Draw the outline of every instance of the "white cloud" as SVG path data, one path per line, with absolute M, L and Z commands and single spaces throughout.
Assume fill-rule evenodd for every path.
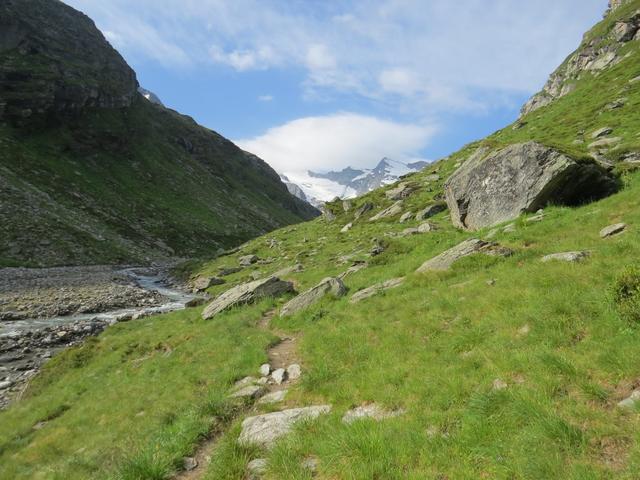
M 383 89 L 386 91 L 403 95 L 411 95 L 420 89 L 420 83 L 411 71 L 400 68 L 391 69 L 382 71 L 379 77 L 379 82 Z
M 260 95 L 258 98 L 259 101 L 264 102 L 271 102 L 274 100 L 274 96 L 270 95 Z
M 432 125 L 403 124 L 368 116 L 351 113 L 341 113 L 333 115 L 301 118 L 271 129 L 257 138 L 239 140 L 235 142 L 242 148 L 261 157 L 280 173 L 299 172 L 311 169 L 326 171 L 333 169 L 341 169 L 348 165 L 355 167 L 370 167 L 385 156 L 400 160 L 415 159 L 436 132 L 436 127 Z
M 306 64 L 310 71 L 321 70 L 332 70 L 336 68 L 337 64 L 336 60 L 329 50 L 327 46 L 322 44 L 313 44 L 308 47 L 306 58 Z
M 211 59 L 215 62 L 228 65 L 238 71 L 259 70 L 263 70 L 275 65 L 278 63 L 277 55 L 274 53 L 273 49 L 267 46 L 263 46 L 255 50 L 234 50 L 227 53 L 220 47 L 215 45 L 210 48 L 209 52 Z

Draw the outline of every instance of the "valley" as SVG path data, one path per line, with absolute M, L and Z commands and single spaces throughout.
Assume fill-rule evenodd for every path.
M 130 480 L 423 479 L 585 480 L 638 478 L 640 455 L 640 107 L 640 0 L 612 0 L 606 13 L 511 124 L 430 164 L 409 165 L 384 158 L 375 168 L 309 173 L 306 180 L 278 174 L 264 161 L 182 115 L 150 100 L 156 96 L 138 88 L 135 74 L 85 16 L 56 0 L 33 0 L 46 11 L 16 9 L 27 0 L 0 3 L 0 14 L 13 20 L 12 34 L 0 36 L 0 222 L 0 479 Z M 70 75 L 84 82 L 69 90 L 56 74 L 61 66 L 75 66 Z M 104 59 L 95 63 L 76 50 L 85 41 Z M 320 212 L 300 198 L 312 201 L 321 186 L 326 186 Z M 47 24 L 45 11 L 67 28 L 35 28 Z M 28 93 L 43 81 L 52 87 L 39 95 Z M 59 52 L 75 52 L 76 64 Z M 47 42 L 66 48 L 42 49 Z

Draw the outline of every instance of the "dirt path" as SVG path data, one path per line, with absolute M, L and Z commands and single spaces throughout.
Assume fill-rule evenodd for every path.
M 297 351 L 299 336 L 292 336 L 280 330 L 271 327 L 271 322 L 277 311 L 274 309 L 264 313 L 257 325 L 261 331 L 268 331 L 280 337 L 280 341 L 270 347 L 267 351 L 269 362 L 272 370 L 282 368 L 286 369 L 290 365 L 299 363 Z M 180 472 L 174 476 L 174 480 L 202 480 L 207 472 L 219 441 L 226 430 L 221 430 L 211 434 L 211 436 L 202 442 L 193 456 L 195 468 Z M 268 393 L 284 390 L 297 381 L 293 381 L 280 384 L 267 384 Z M 255 407 L 255 403 L 237 411 L 236 418 L 248 413 Z

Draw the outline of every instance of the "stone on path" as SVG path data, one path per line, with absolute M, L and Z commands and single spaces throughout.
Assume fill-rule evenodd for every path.
M 184 457 L 183 460 L 183 466 L 185 471 L 190 471 L 195 470 L 198 466 L 198 462 L 195 458 L 191 457 Z
M 288 366 L 286 371 L 287 375 L 287 379 L 291 381 L 296 380 L 300 377 L 302 372 L 301 368 L 299 364 L 292 364 Z
M 342 419 L 343 422 L 349 424 L 361 419 L 370 418 L 377 421 L 397 417 L 403 414 L 404 410 L 387 410 L 376 404 L 370 404 L 366 405 L 360 406 L 346 412 Z
M 572 252 L 565 252 L 546 255 L 542 259 L 543 262 L 557 261 L 572 262 L 578 262 L 588 257 L 589 253 L 585 251 L 574 251 Z
M 271 368 L 270 364 L 266 363 L 262 365 L 261 364 L 259 371 L 261 376 L 263 377 L 268 376 L 271 372 Z
M 395 288 L 401 285 L 404 281 L 404 277 L 392 279 L 376 284 L 364 289 L 357 292 L 349 299 L 350 303 L 357 303 L 365 299 L 369 298 L 382 292 L 389 289 Z
M 228 396 L 231 398 L 243 398 L 256 399 L 262 397 L 266 392 L 266 388 L 262 385 L 249 385 L 233 392 Z
M 294 314 L 306 308 L 319 301 L 325 296 L 330 295 L 336 298 L 344 296 L 346 292 L 346 288 L 342 280 L 338 278 L 329 277 L 322 280 L 319 284 L 295 297 L 283 306 L 279 316 L 286 316 Z
M 274 383 L 278 385 L 282 384 L 285 381 L 286 377 L 286 370 L 282 368 L 280 368 L 275 370 L 271 373 L 271 377 Z
M 258 401 L 258 404 L 270 404 L 282 402 L 285 398 L 288 392 L 286 389 L 272 392 L 265 395 Z
M 237 286 L 223 293 L 210 303 L 203 311 L 202 316 L 204 320 L 209 319 L 222 312 L 235 306 L 251 303 L 266 297 L 278 296 L 293 291 L 293 284 L 290 282 L 283 281 L 276 277 L 269 277 L 267 278 L 258 280 Z
M 329 405 L 307 407 L 290 409 L 247 418 L 242 423 L 242 429 L 238 441 L 240 445 L 248 446 L 253 445 L 265 447 L 271 447 L 276 440 L 289 433 L 294 425 L 300 422 L 313 420 L 319 417 L 320 415 L 329 413 L 332 407 Z
M 458 259 L 477 253 L 482 253 L 492 255 L 509 256 L 512 252 L 507 249 L 500 248 L 496 243 L 488 242 L 478 239 L 469 239 L 449 249 L 424 263 L 416 272 L 421 273 L 429 271 L 441 271 L 448 270 Z
M 621 233 L 626 229 L 627 225 L 624 223 L 613 224 L 602 229 L 599 234 L 601 238 L 605 238 L 613 236 Z

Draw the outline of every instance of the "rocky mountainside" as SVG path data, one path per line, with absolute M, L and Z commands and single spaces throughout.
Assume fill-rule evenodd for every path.
M 314 217 L 315 209 L 291 196 L 277 175 L 262 159 L 243 151 L 219 135 L 196 124 L 192 119 L 147 101 L 139 92 L 135 73 L 105 39 L 89 18 L 58 0 L 7 0 L 0 2 L 0 220 L 4 228 L 0 241 L 0 265 L 44 265 L 131 261 L 173 256 L 193 256 L 229 247 L 274 228 Z
M 373 169 L 356 169 L 347 167 L 340 171 L 331 171 L 324 173 L 318 173 L 310 171 L 304 176 L 296 176 L 294 184 L 287 178 L 291 193 L 319 207 L 324 203 L 337 197 L 347 199 L 362 195 L 380 187 L 396 182 L 401 176 L 416 172 L 425 167 L 429 162 L 419 161 L 407 164 L 384 157 Z M 305 197 L 300 196 L 301 192 Z
M 141 87 L 138 87 L 138 92 L 145 98 L 152 103 L 157 105 L 164 106 L 164 105 L 158 96 L 152 92 L 148 90 Z

